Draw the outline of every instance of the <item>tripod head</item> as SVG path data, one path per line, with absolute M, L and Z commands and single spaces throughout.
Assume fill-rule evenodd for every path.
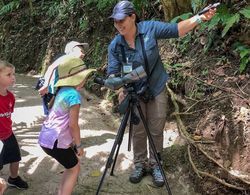
M 134 88 L 133 84 L 129 84 L 125 86 L 126 92 L 127 93 L 125 98 L 124 99 L 120 104 L 118 108 L 120 114 L 125 114 L 125 113 L 128 109 L 131 104 L 132 106 L 137 104 L 139 96 L 135 89 Z

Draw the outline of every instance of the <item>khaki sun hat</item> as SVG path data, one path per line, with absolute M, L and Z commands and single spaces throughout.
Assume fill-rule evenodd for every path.
M 87 67 L 85 66 L 83 61 L 79 58 L 74 57 L 70 56 L 65 56 L 61 63 L 58 67 L 58 76 L 59 76 L 58 80 L 55 85 L 56 87 L 65 86 L 75 86 L 79 85 L 82 81 L 86 81 L 90 74 L 96 71 L 95 69 L 87 69 Z

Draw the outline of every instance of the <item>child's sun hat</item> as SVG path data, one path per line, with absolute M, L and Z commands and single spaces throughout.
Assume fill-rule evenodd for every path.
M 74 57 L 70 56 L 66 56 L 62 61 L 62 62 L 58 67 L 58 80 L 55 85 L 56 87 L 65 86 L 75 86 L 79 85 L 82 81 L 86 81 L 89 76 L 94 72 L 97 70 L 95 69 L 88 69 L 82 60 L 79 58 Z

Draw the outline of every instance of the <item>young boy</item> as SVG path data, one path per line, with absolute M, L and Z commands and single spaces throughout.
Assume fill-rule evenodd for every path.
M 11 86 L 15 84 L 15 67 L 11 64 L 5 61 L 0 60 L 0 139 L 3 143 L 3 148 L 0 157 L 0 169 L 2 169 L 4 164 L 9 164 L 10 176 L 7 181 L 9 186 L 15 187 L 19 189 L 27 189 L 28 185 L 19 175 L 18 177 L 19 162 L 21 159 L 20 149 L 15 136 L 12 130 L 12 126 L 11 113 L 14 111 L 15 99 L 14 95 L 7 89 Z

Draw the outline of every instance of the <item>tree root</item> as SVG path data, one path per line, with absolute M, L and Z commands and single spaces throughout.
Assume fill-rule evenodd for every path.
M 243 191 L 247 189 L 240 187 L 239 187 L 235 185 L 228 183 L 217 177 L 209 173 L 202 171 L 198 170 L 195 165 L 193 161 L 191 156 L 190 145 L 188 145 L 188 154 L 189 160 L 195 173 L 201 178 L 200 174 L 201 175 L 203 175 L 211 178 L 215 180 L 223 185 L 227 186 L 227 187 Z
M 244 183 L 248 185 L 250 185 L 250 182 L 245 180 L 240 177 L 238 177 L 234 175 L 232 175 L 229 170 L 224 167 L 224 166 L 219 163 L 213 158 L 206 153 L 201 147 L 197 145 L 197 146 L 196 148 L 200 150 L 198 151 L 201 151 L 206 157 L 217 165 L 222 169 L 228 173 L 231 175 L 229 176 L 231 176 L 236 179 L 238 179 Z
M 175 108 L 175 114 L 174 114 L 176 118 L 178 129 L 180 136 L 187 142 L 188 146 L 188 152 L 189 160 L 193 168 L 195 173 L 201 178 L 201 175 L 209 177 L 226 186 L 230 188 L 233 188 L 238 190 L 242 190 L 242 191 L 246 190 L 245 188 L 228 183 L 217 177 L 213 175 L 203 171 L 198 170 L 193 162 L 192 157 L 191 159 L 190 145 L 194 146 L 196 148 L 201 152 L 202 152 L 204 156 L 221 168 L 226 172 L 233 178 L 237 179 L 244 183 L 248 185 L 250 185 L 250 182 L 245 180 L 241 178 L 231 174 L 229 170 L 227 169 L 213 158 L 208 154 L 198 145 L 199 144 L 203 144 L 200 142 L 197 144 L 197 142 L 196 141 L 192 139 L 191 135 L 187 132 L 186 128 L 181 119 L 179 113 L 179 107 L 176 100 L 176 96 L 172 90 L 167 85 L 167 89 L 171 97 L 172 102 Z

